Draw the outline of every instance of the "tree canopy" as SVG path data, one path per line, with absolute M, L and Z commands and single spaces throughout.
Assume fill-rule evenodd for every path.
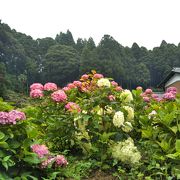
M 163 40 L 159 47 L 156 47 L 151 50 L 148 50 L 144 47 L 140 47 L 137 43 L 133 43 L 132 47 L 124 47 L 111 36 L 109 35 L 104 35 L 98 45 L 96 45 L 92 37 L 86 39 L 78 38 L 75 43 L 72 33 L 68 29 L 66 33 L 61 32 L 57 34 L 55 39 L 48 37 L 34 40 L 32 37 L 12 29 L 6 24 L 0 22 L 0 81 L 1 85 L 0 94 L 1 97 L 4 88 L 16 91 L 21 91 L 34 82 L 43 82 L 52 81 L 56 83 L 61 87 L 71 81 L 75 80 L 83 74 L 88 72 L 92 69 L 107 76 L 115 79 L 124 88 L 134 88 L 139 85 L 146 87 L 157 87 L 158 84 L 173 67 L 180 66 L 180 44 L 177 46 L 173 44 L 170 44 Z M 24 88 L 19 85 L 23 81 Z

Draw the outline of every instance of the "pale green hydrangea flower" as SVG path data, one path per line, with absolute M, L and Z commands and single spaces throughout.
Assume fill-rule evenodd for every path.
M 133 98 L 132 94 L 130 90 L 125 89 L 121 94 L 120 97 L 124 102 L 128 102 L 127 103 L 132 101 L 133 99 Z
M 128 138 L 128 139 L 122 142 L 119 142 L 115 144 L 115 145 L 111 147 L 112 155 L 112 157 L 116 159 L 117 160 L 122 161 L 124 163 L 131 165 L 133 165 L 139 162 L 141 158 L 141 155 L 137 148 L 134 144 L 133 140 L 130 138 Z
M 123 106 L 123 108 L 127 111 L 128 115 L 127 116 L 127 120 L 129 120 L 129 121 L 134 119 L 134 109 L 132 107 L 128 106 Z
M 125 122 L 122 127 L 122 130 L 127 133 L 131 131 L 132 131 L 133 127 L 131 123 L 129 122 Z
M 124 113 L 120 111 L 119 111 L 117 112 L 116 112 L 113 118 L 113 122 L 114 126 L 119 127 L 121 127 L 123 125 L 124 121 Z
M 110 81 L 109 80 L 105 78 L 102 78 L 98 80 L 97 83 L 98 87 L 110 87 L 111 85 Z

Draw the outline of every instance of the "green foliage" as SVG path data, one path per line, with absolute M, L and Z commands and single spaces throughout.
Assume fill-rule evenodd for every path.
M 158 102 L 144 103 L 139 96 L 140 91 L 133 91 L 136 98 L 136 112 L 135 121 L 137 129 L 136 128 L 137 133 L 134 135 L 139 138 L 137 139 L 140 143 L 141 146 L 144 150 L 144 162 L 147 163 L 148 167 L 153 173 L 153 174 L 146 173 L 153 177 L 159 177 L 163 178 L 168 177 L 179 177 L 179 170 L 178 172 L 180 159 L 179 152 L 179 145 L 180 133 L 179 129 L 180 117 L 180 110 L 179 97 L 175 101 L 163 102 L 164 101 Z M 152 112 L 155 112 L 155 114 L 151 115 Z

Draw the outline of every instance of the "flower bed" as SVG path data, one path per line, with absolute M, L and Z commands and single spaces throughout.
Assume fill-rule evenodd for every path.
M 5 179 L 10 178 L 32 178 L 36 179 L 45 178 L 54 179 L 62 177 L 69 178 L 80 179 L 88 175 L 88 173 L 97 169 L 113 172 L 113 175 L 120 178 L 138 178 L 142 179 L 170 178 L 178 178 L 179 173 L 180 147 L 180 100 L 178 96 L 176 98 L 176 90 L 173 88 L 167 90 L 162 99 L 160 99 L 153 93 L 151 89 L 147 89 L 143 92 L 141 86 L 131 92 L 131 91 L 124 89 L 114 81 L 92 71 L 92 74 L 85 74 L 77 81 L 70 83 L 65 87 L 59 88 L 53 83 L 47 83 L 43 85 L 39 83 L 35 83 L 30 86 L 30 105 L 20 110 L 12 110 L 11 106 L 0 112 L 0 148 L 0 177 Z

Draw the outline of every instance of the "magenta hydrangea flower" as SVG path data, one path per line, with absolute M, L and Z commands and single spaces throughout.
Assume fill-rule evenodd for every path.
M 45 155 L 49 154 L 49 152 L 48 147 L 44 145 L 35 144 L 31 146 L 32 151 L 37 154 L 39 158 L 43 158 Z
M 57 155 L 55 159 L 56 166 L 66 166 L 68 163 L 64 156 L 62 155 Z
M 43 90 L 44 87 L 43 86 L 41 83 L 33 83 L 30 87 L 30 89 L 31 91 L 36 89 Z
M 31 90 L 30 95 L 30 97 L 35 98 L 40 98 L 44 96 L 43 91 L 39 89 L 33 89 L 35 90 Z
M 81 79 L 86 80 L 89 78 L 89 75 L 85 74 L 81 76 Z
M 81 112 L 81 110 L 78 104 L 77 104 L 73 102 L 67 102 L 69 103 L 65 105 L 65 107 L 68 111 L 73 112 Z
M 54 101 L 59 102 L 63 102 L 67 100 L 67 96 L 63 90 L 59 90 L 54 92 L 51 94 L 51 97 Z
M 101 74 L 100 74 L 97 73 L 92 76 L 97 79 L 103 78 L 105 77 Z
M 57 90 L 57 85 L 54 83 L 49 82 L 44 85 L 44 90 L 49 91 L 53 91 Z
M 112 86 L 117 87 L 118 85 L 118 83 L 114 81 L 112 81 L 111 84 Z

